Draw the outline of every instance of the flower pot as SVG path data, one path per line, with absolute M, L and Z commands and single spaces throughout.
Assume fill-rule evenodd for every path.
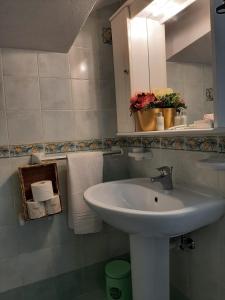
M 164 118 L 164 125 L 165 129 L 167 129 L 174 126 L 174 122 L 176 113 L 176 109 L 174 108 L 163 108 L 162 111 Z
M 160 108 L 154 108 L 144 111 L 137 111 L 135 114 L 135 123 L 136 131 L 154 131 L 156 130 L 157 120 L 156 120 L 158 112 L 162 112 L 162 109 Z

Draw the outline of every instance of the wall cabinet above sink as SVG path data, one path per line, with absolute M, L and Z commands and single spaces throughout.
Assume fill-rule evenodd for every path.
M 186 99 L 191 123 L 195 120 L 199 120 L 204 114 L 215 113 L 215 129 L 225 128 L 225 118 L 222 113 L 225 109 L 225 87 L 222 81 L 225 76 L 225 37 L 222 29 L 225 25 L 225 17 L 215 14 L 215 8 L 220 4 L 220 0 L 212 1 L 208 0 L 182 1 L 191 4 L 172 19 L 162 22 L 148 17 L 143 13 L 148 5 L 158 1 L 128 0 L 111 18 L 113 42 L 113 47 L 116 93 L 118 134 L 123 135 L 135 133 L 135 123 L 133 117 L 130 117 L 129 102 L 130 97 L 137 92 L 150 90 L 158 88 L 172 87 L 176 92 L 180 92 Z M 208 103 L 207 93 L 214 90 L 214 100 Z M 183 64 L 181 73 L 179 69 L 179 63 Z M 201 86 L 201 90 L 197 90 L 197 86 Z M 179 83 L 175 82 L 176 77 Z

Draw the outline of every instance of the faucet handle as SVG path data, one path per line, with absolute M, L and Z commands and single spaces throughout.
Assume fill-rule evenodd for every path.
M 161 175 L 167 176 L 166 175 L 172 174 L 173 168 L 174 167 L 164 166 L 156 169 L 161 173 Z

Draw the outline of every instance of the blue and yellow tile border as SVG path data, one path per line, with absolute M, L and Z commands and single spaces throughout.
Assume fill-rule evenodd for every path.
M 113 147 L 119 147 L 123 148 L 132 147 L 142 147 L 156 149 L 181 150 L 184 151 L 213 152 L 225 153 L 225 136 L 176 136 L 166 137 L 148 136 L 144 137 L 132 136 L 130 137 L 121 137 L 98 139 L 58 142 L 41 143 L 1 146 L 0 147 L 0 158 L 5 158 L 29 156 L 33 153 L 42 152 L 46 154 L 56 154 L 70 152 L 82 151 L 109 150 Z

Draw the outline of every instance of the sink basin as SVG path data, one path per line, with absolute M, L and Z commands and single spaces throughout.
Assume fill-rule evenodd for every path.
M 130 234 L 130 242 L 132 273 L 133 300 L 169 300 L 169 238 L 175 236 L 184 234 L 210 224 L 216 221 L 225 214 L 225 200 L 221 197 L 209 192 L 199 190 L 195 191 L 184 187 L 178 187 L 171 191 L 163 191 L 159 183 L 151 183 L 150 178 L 139 178 L 133 179 L 117 181 L 99 184 L 90 188 L 84 193 L 84 197 L 89 206 L 97 212 L 104 221 Z
M 177 188 L 169 192 L 163 191 L 159 184 L 151 183 L 149 178 L 135 179 L 111 182 L 97 185 L 90 188 L 85 192 L 84 196 L 88 204 L 108 223 L 122 230 L 131 234 L 139 234 L 150 236 L 168 236 L 170 237 L 184 234 L 214 222 L 220 218 L 224 213 L 225 207 L 225 203 L 224 199 L 200 191 L 196 192 L 183 188 Z

